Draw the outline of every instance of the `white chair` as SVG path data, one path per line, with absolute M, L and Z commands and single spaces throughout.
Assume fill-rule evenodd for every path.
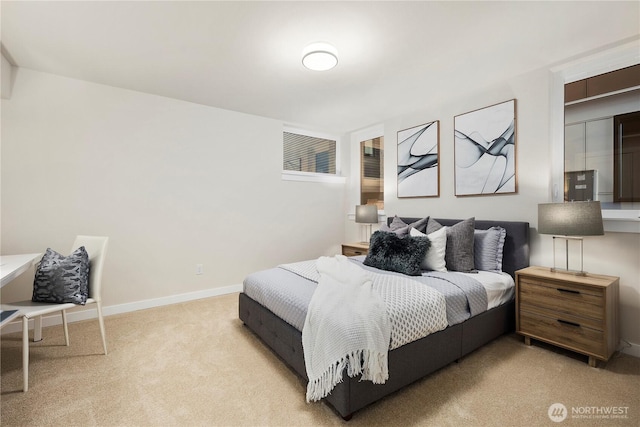
M 69 339 L 66 310 L 82 306 L 72 303 L 37 303 L 29 300 L 2 305 L 2 310 L 19 310 L 22 317 L 23 329 L 23 389 L 25 393 L 28 389 L 29 341 L 29 320 L 33 318 L 35 322 L 34 333 L 34 340 L 40 336 L 41 316 L 61 311 L 65 338 L 65 344 L 69 347 Z M 70 252 L 84 245 L 88 254 L 90 262 L 89 289 L 89 296 L 85 305 L 96 304 L 101 335 L 105 356 L 107 351 L 104 322 L 102 313 L 101 294 L 101 281 L 108 240 L 108 237 L 96 236 L 77 236 Z

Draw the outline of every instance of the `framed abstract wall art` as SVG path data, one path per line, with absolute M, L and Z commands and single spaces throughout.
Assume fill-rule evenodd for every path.
M 516 99 L 508 101 L 463 114 L 454 117 L 455 192 L 455 196 L 484 195 L 515 193 L 517 189 L 516 162 Z
M 439 197 L 439 121 L 434 121 L 429 123 L 398 131 L 397 181 L 398 197 Z

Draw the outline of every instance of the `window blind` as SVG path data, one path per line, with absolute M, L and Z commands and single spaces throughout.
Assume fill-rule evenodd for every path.
M 336 174 L 336 141 L 288 132 L 283 132 L 283 170 L 288 171 L 294 171 L 318 173 L 332 174 Z

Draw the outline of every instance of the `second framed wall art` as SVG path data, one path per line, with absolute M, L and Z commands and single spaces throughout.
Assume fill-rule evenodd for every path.
M 397 197 L 401 198 L 414 197 L 439 197 L 439 121 L 434 121 L 429 123 L 398 131 L 397 175 L 398 189 Z
M 505 102 L 456 116 L 454 120 L 455 192 L 456 196 L 498 194 L 513 193 L 517 192 L 516 170 L 516 99 Z

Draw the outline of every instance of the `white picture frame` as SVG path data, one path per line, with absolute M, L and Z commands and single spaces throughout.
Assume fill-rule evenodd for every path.
M 508 194 L 517 192 L 516 143 L 516 99 L 504 102 L 456 116 L 454 118 L 455 196 L 461 196 Z
M 422 197 L 439 197 L 440 188 L 439 145 L 440 141 L 439 134 L 439 120 L 398 131 L 397 168 L 397 197 L 401 198 Z

